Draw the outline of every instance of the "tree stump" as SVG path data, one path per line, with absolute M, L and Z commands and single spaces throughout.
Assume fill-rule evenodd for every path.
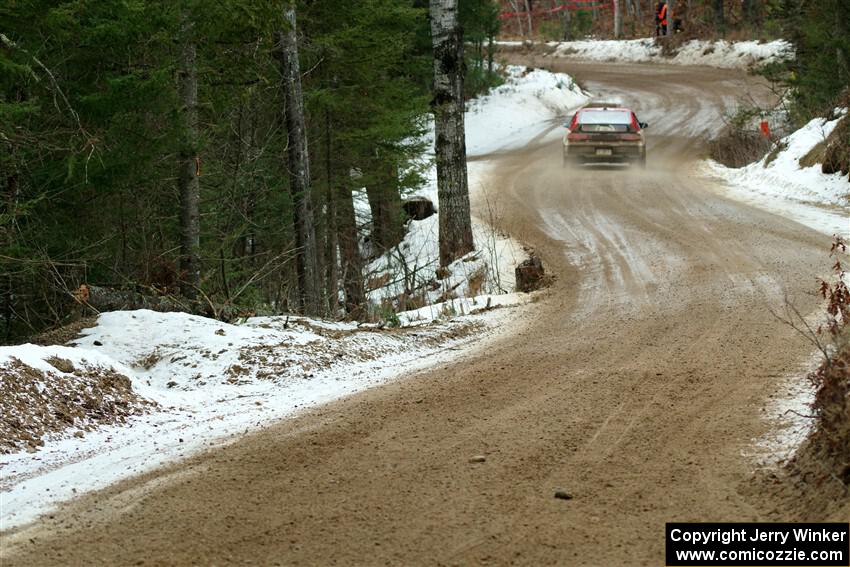
M 534 291 L 542 287 L 544 280 L 544 268 L 542 262 L 535 254 L 517 266 L 515 270 L 516 288 L 518 292 L 529 292 Z

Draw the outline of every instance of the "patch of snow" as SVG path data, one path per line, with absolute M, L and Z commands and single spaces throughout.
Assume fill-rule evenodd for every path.
M 551 43 L 547 44 L 556 49 L 550 56 L 575 58 L 593 61 L 640 62 L 648 62 L 661 56 L 661 49 L 652 38 L 629 40 L 585 40 Z
M 457 349 L 474 341 L 479 349 L 512 326 L 505 323 L 517 316 L 509 309 L 487 310 L 471 303 L 452 307 L 459 316 L 436 325 L 424 325 L 428 313 L 400 314 L 400 320 L 416 329 L 387 332 L 345 324 L 329 323 L 298 317 L 267 317 L 250 319 L 238 326 L 180 313 L 158 313 L 146 310 L 107 313 L 72 347 L 15 346 L 3 348 L 0 357 L 17 357 L 38 368 L 56 370 L 43 360 L 55 354 L 73 362 L 88 361 L 119 370 L 131 379 L 134 390 L 160 405 L 145 415 L 129 417 L 126 424 L 105 426 L 86 433 L 83 438 L 57 436 L 49 438 L 38 453 L 0 454 L 0 531 L 31 521 L 62 501 L 212 447 L 220 446 L 307 408 L 394 380 L 406 373 L 448 361 L 470 351 Z M 491 306 L 511 304 L 509 296 L 494 299 Z
M 427 305 L 441 303 L 447 299 L 459 299 L 512 292 L 515 288 L 514 268 L 528 257 L 521 244 L 507 235 L 503 234 L 482 219 L 473 217 L 473 236 L 475 244 L 475 251 L 453 263 L 447 269 L 448 276 L 437 279 L 437 269 L 439 265 L 439 213 L 426 219 L 410 222 L 404 239 L 397 247 L 374 260 L 368 268 L 370 287 L 369 300 L 376 305 L 396 297 L 408 290 L 420 290 L 420 300 Z M 489 162 L 469 162 L 469 183 L 471 192 L 486 192 L 486 176 L 493 165 Z M 436 191 L 436 187 L 432 186 L 422 192 L 427 195 Z M 499 203 L 490 203 L 492 207 L 497 207 Z
M 679 65 L 700 66 L 707 66 L 719 68 L 740 68 L 747 69 L 793 58 L 793 46 L 785 40 L 778 40 L 762 43 L 755 41 L 747 41 L 731 42 L 724 40 L 709 42 L 697 40 L 691 40 L 678 48 L 675 55 L 672 59 L 672 63 Z
M 57 372 L 57 368 L 46 360 L 52 357 L 56 357 L 70 361 L 75 367 L 94 366 L 100 366 L 113 369 L 123 374 L 127 373 L 129 369 L 120 364 L 103 352 L 86 352 L 73 347 L 63 346 L 53 346 L 47 347 L 29 344 L 0 347 L 0 365 L 9 363 L 14 358 L 42 372 Z
M 832 132 L 839 120 L 814 119 L 802 128 L 781 139 L 779 143 L 782 148 L 771 161 L 769 155 L 758 161 L 741 168 L 727 168 L 709 159 L 702 167 L 703 173 L 719 178 L 723 181 L 728 195 L 737 199 L 781 214 L 826 234 L 850 235 L 850 184 L 846 175 L 822 173 L 820 164 L 802 168 L 799 161 Z
M 398 317 L 402 326 L 409 327 L 431 323 L 437 320 L 486 312 L 492 309 L 503 307 L 512 307 L 526 303 L 530 300 L 531 295 L 520 293 L 508 293 L 493 295 L 479 295 L 472 297 L 463 297 L 429 305 L 417 309 L 399 313 Z
M 758 466 L 771 468 L 781 464 L 791 458 L 812 430 L 815 421 L 810 417 L 815 393 L 814 387 L 805 377 L 820 364 L 821 359 L 819 353 L 801 367 L 799 371 L 783 378 L 776 391 L 776 395 L 766 406 L 766 417 L 770 424 L 770 431 L 762 437 L 755 439 L 753 445 L 744 454 L 754 460 Z
M 555 49 L 549 56 L 566 57 L 594 61 L 633 63 L 667 63 L 677 65 L 748 69 L 793 57 L 793 49 L 790 43 L 784 40 L 777 40 L 769 42 L 747 41 L 731 42 L 724 40 L 711 41 L 693 40 L 684 43 L 677 48 L 673 56 L 664 55 L 660 43 L 654 38 L 642 38 L 630 40 L 586 40 L 563 42 L 551 42 L 546 45 Z M 500 45 L 515 47 L 515 42 L 499 42 Z
M 590 97 L 577 86 L 570 75 L 537 69 L 529 71 L 525 67 L 512 65 L 505 68 L 506 82 L 485 95 L 468 102 L 465 116 L 467 152 L 469 156 L 479 156 L 524 146 L 541 133 L 555 125 L 560 125 L 564 116 L 587 102 Z

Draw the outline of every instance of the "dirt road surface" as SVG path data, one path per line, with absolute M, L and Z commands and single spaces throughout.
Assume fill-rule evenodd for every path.
M 49 518 L 1 536 L 3 566 L 66 564 L 119 565 L 226 564 L 295 565 L 663 565 L 665 521 L 738 521 L 836 517 L 837 510 L 790 510 L 764 492 L 753 492 L 752 442 L 767 430 L 764 407 L 783 377 L 799 371 L 811 354 L 810 346 L 771 314 L 788 295 L 805 314 L 815 309 L 814 276 L 828 270 L 828 238 L 788 220 L 724 199 L 691 172 L 692 158 L 702 153 L 704 132 L 718 127 L 720 114 L 746 93 L 763 95 L 757 80 L 738 72 L 677 67 L 560 63 L 557 69 L 569 72 L 601 98 L 619 97 L 650 124 L 649 169 L 599 168 L 569 173 L 561 169 L 559 141 L 540 143 L 499 156 L 489 195 L 505 228 L 535 247 L 557 279 L 550 291 L 527 308 L 514 333 L 494 346 L 407 379 L 324 406 L 224 448 L 122 483 L 64 506 Z M 554 498 L 559 489 L 573 499 Z

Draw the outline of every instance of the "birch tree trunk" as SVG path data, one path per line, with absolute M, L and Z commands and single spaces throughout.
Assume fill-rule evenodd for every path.
M 532 39 L 533 33 L 533 28 L 532 9 L 531 4 L 529 0 L 524 0 L 527 21 L 528 35 L 529 39 Z
M 619 39 L 622 35 L 622 13 L 621 0 L 613 0 L 614 23 L 614 27 L 613 31 L 615 39 Z
M 194 39 L 194 25 L 189 15 L 184 13 L 182 17 L 180 32 L 181 49 L 179 67 L 177 75 L 179 93 L 181 104 L 181 129 L 178 156 L 178 171 L 177 180 L 180 199 L 180 254 L 181 294 L 186 298 L 195 299 L 200 285 L 200 276 L 199 235 L 200 231 L 199 210 L 199 188 L 200 160 L 198 155 L 199 137 L 199 127 L 197 105 L 197 84 L 196 51 Z
M 437 171 L 439 211 L 439 235 L 440 265 L 445 266 L 474 249 L 469 201 L 465 141 L 463 85 L 464 72 L 463 39 L 457 18 L 457 0 L 430 0 L 431 29 L 434 54 L 434 94 L 431 102 L 435 116 L 435 151 Z
M 287 25 L 287 29 L 277 34 L 278 38 L 285 103 L 285 119 L 288 136 L 288 160 L 290 175 L 290 187 L 295 207 L 294 213 L 297 254 L 296 263 L 299 291 L 299 301 L 303 312 L 308 315 L 320 315 L 322 306 L 321 289 L 321 274 L 319 270 L 315 229 L 311 196 L 309 157 L 307 143 L 296 29 L 296 15 L 294 2 L 288 2 L 284 8 L 284 19 Z

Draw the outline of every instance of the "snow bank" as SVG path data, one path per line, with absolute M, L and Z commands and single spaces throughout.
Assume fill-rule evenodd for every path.
M 208 448 L 218 446 L 301 410 L 392 380 L 407 372 L 451 360 L 459 346 L 475 341 L 480 345 L 509 327 L 506 320 L 517 316 L 506 309 L 488 311 L 483 303 L 479 308 L 455 305 L 455 314 L 467 313 L 436 325 L 421 325 L 428 313 L 399 314 L 402 321 L 414 323 L 417 328 L 386 331 L 349 323 L 329 323 L 298 317 L 256 317 L 236 326 L 182 313 L 160 313 L 142 310 L 101 314 L 96 325 L 70 347 L 17 346 L 0 349 L 0 362 L 15 357 L 44 372 L 58 371 L 48 359 L 58 356 L 79 368 L 89 366 L 114 370 L 129 378 L 134 393 L 156 403 L 143 415 L 128 416 L 125 421 L 95 428 L 83 427 L 82 437 L 72 435 L 72 430 L 51 433 L 36 454 L 24 451 L 0 455 L 0 531 L 32 520 L 58 502 Z M 469 316 L 474 310 L 487 312 Z
M 525 67 L 512 65 L 505 68 L 506 79 L 504 84 L 492 90 L 488 95 L 477 98 L 468 103 L 465 116 L 467 152 L 469 156 L 480 156 L 497 151 L 522 147 L 548 128 L 561 123 L 557 121 L 588 101 L 590 97 L 578 87 L 569 75 L 541 70 L 529 70 Z
M 814 420 L 810 417 L 815 396 L 815 388 L 803 376 L 814 370 L 820 362 L 820 357 L 816 356 L 810 364 L 801 367 L 798 373 L 785 377 L 778 385 L 775 394 L 766 407 L 766 418 L 771 424 L 770 431 L 763 436 L 754 440 L 754 445 L 747 451 L 758 466 L 772 468 L 792 458 L 813 428 Z
M 556 48 L 550 56 L 559 57 L 569 57 L 595 61 L 638 62 L 648 62 L 661 56 L 661 48 L 655 44 L 654 39 L 623 40 L 586 40 L 552 43 L 546 45 Z
M 570 75 L 514 65 L 503 66 L 505 82 L 484 95 L 467 102 L 465 114 L 466 148 L 468 157 L 478 157 L 493 153 L 522 147 L 554 126 L 569 113 L 591 100 L 589 94 L 581 90 Z M 432 122 L 429 131 L 424 137 L 427 147 L 431 149 L 427 157 L 433 158 L 434 127 Z M 425 191 L 436 190 L 435 173 L 432 168 L 430 181 Z
M 816 145 L 824 141 L 837 124 L 838 120 L 813 119 L 806 126 L 779 140 L 780 151 L 742 168 L 728 168 L 710 160 L 704 165 L 704 172 L 724 180 L 729 195 L 743 201 L 760 206 L 792 218 L 826 234 L 850 235 L 850 184 L 846 175 L 822 173 L 820 163 L 807 167 L 801 166 L 800 159 L 807 155 Z
M 633 63 L 666 63 L 680 65 L 747 69 L 786 59 L 793 57 L 793 49 L 790 43 L 784 40 L 777 40 L 769 42 L 747 41 L 731 42 L 724 40 L 711 41 L 693 40 L 684 43 L 677 48 L 673 56 L 664 55 L 660 44 L 654 37 L 630 40 L 590 40 L 563 42 L 551 42 L 546 45 L 555 50 L 548 56 L 573 58 L 594 61 Z M 516 47 L 516 42 L 500 42 L 503 46 Z
M 762 66 L 767 64 L 792 58 L 794 53 L 792 45 L 784 40 L 778 40 L 762 43 L 755 41 L 730 42 L 723 40 L 712 42 L 693 40 L 683 44 L 677 51 L 671 62 L 680 65 L 698 65 L 722 68 L 741 68 L 746 69 Z

